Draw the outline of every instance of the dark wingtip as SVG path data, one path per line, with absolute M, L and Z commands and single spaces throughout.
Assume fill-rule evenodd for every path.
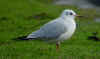
M 12 40 L 28 40 L 30 39 L 26 38 L 28 36 L 22 36 L 20 37 L 15 38 Z

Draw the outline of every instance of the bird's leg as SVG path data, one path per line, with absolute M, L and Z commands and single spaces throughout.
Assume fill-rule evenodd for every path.
M 58 50 L 60 45 L 60 42 L 56 42 L 56 50 Z

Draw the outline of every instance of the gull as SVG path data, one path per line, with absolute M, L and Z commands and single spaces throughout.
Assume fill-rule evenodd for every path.
M 27 37 L 22 39 L 22 40 L 26 40 L 31 39 L 41 38 L 46 40 L 51 41 L 56 43 L 56 49 L 58 49 L 60 44 L 60 42 L 61 42 L 68 39 L 72 36 L 75 31 L 76 27 L 75 18 L 77 15 L 79 18 L 79 14 L 78 16 L 74 11 L 69 9 L 65 9 L 58 18 L 55 19 L 45 24 L 43 25 L 45 26 L 39 27 L 41 28 L 33 32 L 27 36 L 25 36 Z

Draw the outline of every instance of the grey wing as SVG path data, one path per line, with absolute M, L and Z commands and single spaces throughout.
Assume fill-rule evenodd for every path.
M 51 22 L 44 25 L 44 26 L 40 28 L 41 29 L 37 31 L 32 33 L 33 34 L 28 35 L 33 38 L 39 38 L 37 37 L 42 38 L 55 38 L 59 37 L 59 36 L 67 31 L 67 27 L 66 26 L 65 27 L 63 23 L 59 22 Z

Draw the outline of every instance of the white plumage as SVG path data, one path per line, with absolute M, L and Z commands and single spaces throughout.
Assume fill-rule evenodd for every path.
M 64 10 L 60 16 L 61 17 L 57 17 L 59 18 L 53 20 L 49 22 L 43 26 L 38 30 L 34 32 L 33 32 L 26 37 L 30 39 L 31 37 L 31 39 L 34 38 L 32 39 L 37 38 L 41 38 L 55 41 L 58 45 L 59 43 L 59 42 L 67 39 L 71 37 L 74 32 L 76 28 L 76 24 L 74 19 L 76 15 L 76 13 L 72 10 Z

